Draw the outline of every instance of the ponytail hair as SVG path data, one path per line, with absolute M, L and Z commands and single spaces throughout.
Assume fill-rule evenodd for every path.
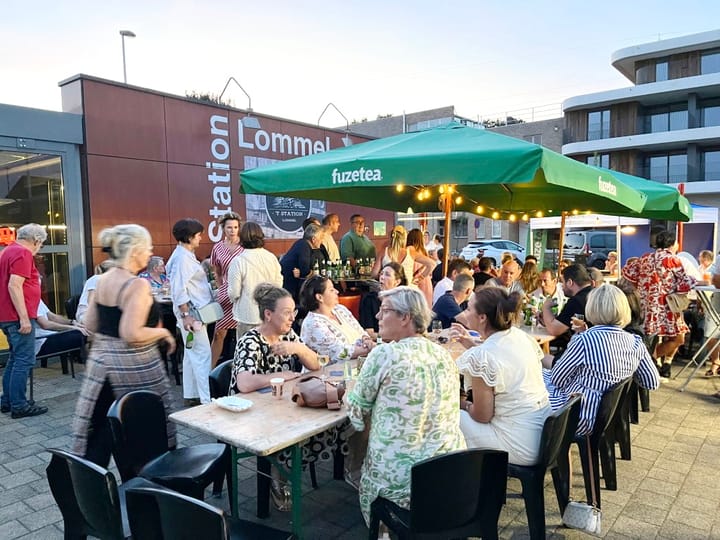
M 407 230 L 401 225 L 396 225 L 392 228 L 390 243 L 388 247 L 388 256 L 392 261 L 401 262 L 400 257 L 401 251 L 406 247 L 407 237 Z

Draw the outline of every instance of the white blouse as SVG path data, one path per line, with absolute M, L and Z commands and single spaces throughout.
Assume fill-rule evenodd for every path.
M 343 359 L 349 359 L 352 354 L 356 342 L 368 334 L 365 331 L 347 308 L 341 304 L 332 309 L 337 320 L 315 312 L 308 313 L 302 324 L 301 331 L 301 339 L 308 347 L 320 354 L 324 354 L 330 357 L 331 362 L 336 362 Z

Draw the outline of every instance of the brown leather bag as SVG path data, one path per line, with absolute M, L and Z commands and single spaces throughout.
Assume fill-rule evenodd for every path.
M 335 410 L 340 409 L 346 388 L 344 382 L 336 383 L 328 381 L 323 382 L 319 377 L 313 375 L 300 378 L 295 385 L 292 396 L 292 400 L 300 406 L 319 408 L 326 407 L 331 410 Z

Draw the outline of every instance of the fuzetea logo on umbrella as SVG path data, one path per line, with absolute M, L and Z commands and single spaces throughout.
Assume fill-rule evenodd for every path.
M 339 171 L 336 167 L 332 173 L 332 184 L 340 184 L 358 182 L 375 182 L 382 181 L 382 173 L 380 169 L 366 169 L 362 167 L 358 169 L 347 171 Z
M 600 175 L 598 178 L 598 188 L 600 192 L 606 193 L 613 196 L 617 196 L 617 188 L 612 182 L 608 181 L 604 181 Z

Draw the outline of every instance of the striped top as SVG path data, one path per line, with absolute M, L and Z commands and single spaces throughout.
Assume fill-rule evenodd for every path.
M 244 248 L 239 243 L 229 248 L 224 240 L 215 244 L 211 253 L 211 264 L 219 270 L 217 273 L 216 278 L 218 285 L 217 296 L 217 300 L 221 305 L 223 309 L 223 316 L 215 325 L 215 329 L 230 329 L 235 328 L 237 324 L 234 319 L 232 313 L 232 303 L 228 297 L 228 292 L 227 275 L 230 264 L 235 257 L 242 252 Z
M 657 371 L 641 337 L 631 334 L 616 326 L 594 326 L 572 338 L 566 350 L 558 360 L 551 371 L 545 370 L 545 377 L 553 410 L 557 410 L 565 404 L 569 396 L 576 393 L 583 394 L 577 435 L 584 435 L 592 432 L 596 416 L 603 393 L 620 382 L 632 376 L 642 388 L 655 389 L 660 385 Z

